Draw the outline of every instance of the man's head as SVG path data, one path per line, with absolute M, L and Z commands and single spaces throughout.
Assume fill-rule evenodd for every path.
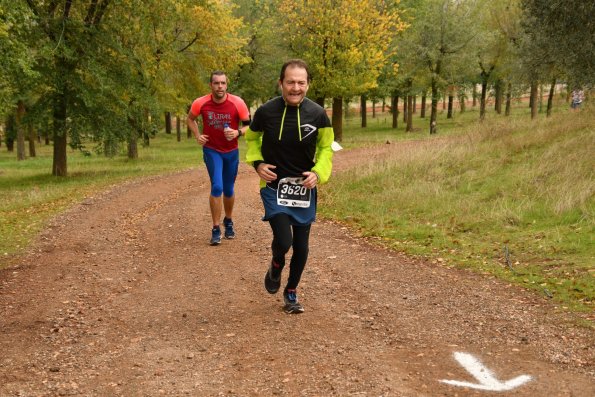
M 227 90 L 227 78 L 225 72 L 221 71 L 215 71 L 211 73 L 209 86 L 210 86 L 213 99 L 217 102 L 224 100 Z
M 300 59 L 293 59 L 284 63 L 281 69 L 279 84 L 284 99 L 288 105 L 297 106 L 302 102 L 309 88 L 310 76 L 306 62 Z

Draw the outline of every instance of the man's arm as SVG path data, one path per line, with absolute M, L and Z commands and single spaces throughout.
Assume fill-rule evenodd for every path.
M 251 119 L 246 119 L 248 120 L 242 120 L 241 123 L 242 125 L 238 128 L 239 136 L 245 136 L 248 129 L 250 125 L 251 121 Z
M 249 126 L 250 126 L 251 122 L 250 112 L 248 107 L 244 101 L 240 97 L 236 97 L 239 99 L 238 108 L 238 112 L 241 123 L 238 128 L 238 136 L 245 136 Z
M 244 120 L 240 121 L 241 125 L 239 125 L 237 130 L 233 130 L 229 129 L 224 131 L 225 137 L 229 140 L 235 139 L 245 135 L 247 130 L 248 130 L 250 123 L 250 119 L 246 120 Z
M 254 163 L 263 163 L 263 157 L 261 152 L 262 140 L 262 132 L 252 131 L 250 127 L 246 131 L 245 135 L 247 147 L 246 154 L 246 162 L 254 166 L 259 164 Z
M 200 145 L 204 145 L 208 140 L 208 136 L 203 134 L 200 134 L 196 120 L 198 116 L 195 116 L 191 111 L 188 113 L 187 120 L 187 125 L 193 134 L 195 138 Z
M 334 140 L 334 131 L 330 125 L 319 129 L 317 140 L 317 144 L 315 165 L 311 171 L 316 174 L 317 183 L 322 184 L 327 182 L 331 175 L 332 167 L 332 162 L 333 152 L 331 148 L 331 145 Z

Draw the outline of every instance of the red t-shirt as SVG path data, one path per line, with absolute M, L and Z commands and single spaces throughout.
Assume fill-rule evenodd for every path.
M 244 101 L 239 97 L 228 93 L 224 102 L 220 103 L 213 102 L 211 94 L 200 97 L 193 101 L 190 111 L 195 117 L 202 116 L 203 125 L 203 129 L 202 133 L 208 135 L 209 139 L 204 146 L 222 153 L 230 152 L 238 148 L 238 142 L 236 138 L 228 142 L 224 135 L 224 124 L 229 124 L 229 128 L 236 130 L 239 129 L 240 121 L 248 122 L 250 119 L 249 111 Z

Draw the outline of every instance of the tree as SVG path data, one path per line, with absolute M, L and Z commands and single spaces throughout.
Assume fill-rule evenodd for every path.
M 258 1 L 250 0 L 233 0 L 238 6 L 233 13 L 244 20 L 241 31 L 245 33 L 248 40 L 244 50 L 249 61 L 241 66 L 236 78 L 232 78 L 232 82 L 238 90 L 233 92 L 240 95 L 249 106 L 253 105 L 257 102 L 264 102 L 276 95 L 277 89 L 277 81 L 279 76 L 280 60 L 289 58 L 289 52 L 278 32 L 281 28 L 279 22 L 283 17 L 280 13 L 278 7 L 279 0 L 262 0 Z
M 476 50 L 480 71 L 479 76 L 482 89 L 480 103 L 480 119 L 483 120 L 485 116 L 487 91 L 490 84 L 494 84 L 495 110 L 499 115 L 501 112 L 505 81 L 510 82 L 516 56 L 515 49 L 520 37 L 520 9 L 518 5 L 518 0 L 501 0 L 503 1 L 489 3 L 483 9 L 479 16 L 480 27 L 476 46 Z
M 429 74 L 431 94 L 430 135 L 437 132 L 437 110 L 440 91 L 445 89 L 455 78 L 456 65 L 469 64 L 466 58 L 470 53 L 466 50 L 470 43 L 475 37 L 476 32 L 474 24 L 476 16 L 481 7 L 481 1 L 427 0 L 412 2 L 409 9 L 412 27 L 403 36 L 404 43 L 412 57 L 410 62 L 420 65 L 424 65 Z
M 317 2 L 304 0 L 293 1 L 285 0 L 280 3 L 280 11 L 284 14 L 283 27 L 287 44 L 292 54 L 304 58 L 309 64 L 313 78 L 311 92 L 315 98 L 333 97 L 333 127 L 337 141 L 342 140 L 342 97 L 364 94 L 377 86 L 377 79 L 387 59 L 387 50 L 393 35 L 405 27 L 396 8 L 385 3 L 371 0 L 322 0 Z
M 142 136 L 145 146 L 158 129 L 156 122 L 162 114 L 184 114 L 190 101 L 207 89 L 206 83 L 211 70 L 235 68 L 244 61 L 239 51 L 244 42 L 235 35 L 242 23 L 231 15 L 231 10 L 221 2 L 209 2 L 202 4 L 189 0 L 151 0 L 144 2 L 143 10 L 129 15 L 122 13 L 111 15 L 105 22 L 105 29 L 114 34 L 114 39 L 106 49 L 112 53 L 98 58 L 104 64 L 96 71 L 110 71 L 105 76 L 113 88 L 110 102 L 119 104 L 112 109 L 120 128 L 105 129 L 100 137 L 103 152 L 113 155 L 122 141 L 127 142 L 129 159 L 138 157 L 137 140 Z M 225 31 L 218 35 L 204 34 L 207 29 L 217 24 L 226 26 Z
M 544 0 L 522 0 L 521 2 L 524 13 L 523 18 L 523 25 L 528 36 L 526 41 L 532 43 L 534 50 L 523 55 L 534 59 L 534 63 L 549 62 L 550 55 L 555 54 L 556 60 L 572 85 L 581 85 L 592 86 L 595 79 L 595 23 L 593 17 L 595 13 L 595 3 L 591 1 L 577 0 L 568 0 L 563 2 Z
M 238 52 L 244 42 L 238 39 L 239 20 L 234 19 L 225 0 L 201 2 L 186 0 L 91 0 L 75 2 L 71 0 L 57 0 L 49 2 L 38 2 L 27 0 L 25 12 L 32 19 L 33 39 L 26 43 L 28 48 L 34 48 L 36 69 L 43 77 L 44 87 L 42 102 L 52 113 L 54 152 L 52 174 L 59 176 L 67 176 L 67 137 L 71 147 L 82 149 L 86 141 L 91 140 L 97 143 L 96 150 L 111 156 L 118 152 L 120 142 L 128 142 L 130 155 L 134 156 L 137 137 L 142 134 L 148 143 L 148 131 L 155 131 L 149 116 L 168 109 L 177 112 L 184 109 L 191 97 L 196 97 L 197 87 L 206 89 L 206 77 L 212 69 L 239 65 L 244 57 Z M 219 23 L 227 27 L 219 35 L 203 34 Z
M 170 27 L 165 26 L 160 28 L 164 39 L 159 49 L 162 53 L 156 77 L 158 99 L 162 106 L 174 113 L 185 114 L 188 106 L 194 98 L 207 92 L 210 73 L 215 70 L 224 70 L 231 79 L 230 90 L 241 94 L 237 81 L 233 78 L 243 66 L 250 61 L 243 51 L 249 40 L 244 32 L 246 26 L 241 19 L 233 14 L 234 9 L 227 0 L 204 1 L 188 0 L 167 0 L 171 7 L 164 6 L 160 19 L 171 18 Z M 219 26 L 225 27 L 215 32 L 213 28 Z M 172 16 L 171 5 L 175 11 Z
M 31 36 L 35 26 L 35 22 L 27 7 L 24 3 L 5 0 L 0 0 L 0 62 L 2 66 L 0 70 L 0 117 L 4 117 L 9 113 L 13 112 L 19 99 L 23 100 L 28 89 L 38 81 L 39 75 L 34 69 L 35 65 L 35 52 L 28 43 L 36 38 Z
M 29 139 L 29 152 L 31 157 L 35 157 L 35 149 L 33 119 L 27 115 L 32 103 L 39 98 L 39 91 L 42 84 L 41 75 L 36 69 L 36 49 L 29 44 L 37 39 L 34 35 L 35 27 L 35 21 L 24 2 L 10 2 L 10 4 L 5 0 L 0 0 L 0 60 L 3 66 L 0 70 L 0 118 L 8 114 L 13 115 L 16 136 L 17 150 L 17 160 L 25 160 L 25 140 Z
M 54 152 L 52 170 L 54 176 L 67 176 L 67 159 L 66 150 L 68 132 L 80 125 L 82 120 L 91 118 L 90 106 L 93 96 L 84 81 L 85 74 L 82 64 L 106 38 L 101 35 L 101 24 L 110 4 L 109 0 L 90 1 L 83 4 L 69 0 L 40 3 L 27 0 L 28 9 L 34 17 L 38 29 L 36 33 L 39 37 L 37 44 L 38 62 L 48 83 L 48 93 L 52 102 Z

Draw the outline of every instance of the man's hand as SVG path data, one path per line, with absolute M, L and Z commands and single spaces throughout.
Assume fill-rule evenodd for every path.
M 303 183 L 304 186 L 309 189 L 313 189 L 317 185 L 318 181 L 318 175 L 314 172 L 304 172 L 303 175 L 305 179 Z
M 238 137 L 239 137 L 239 130 L 235 130 L 228 127 L 229 128 L 224 129 L 224 135 L 227 140 L 230 141 Z
M 267 182 L 271 182 L 277 179 L 277 175 L 272 170 L 276 168 L 276 166 L 270 164 L 264 163 L 260 163 L 257 168 L 257 173 L 260 177 L 262 179 L 266 181 Z
M 202 134 L 198 136 L 197 141 L 201 146 L 203 146 L 207 143 L 209 139 L 208 135 Z

